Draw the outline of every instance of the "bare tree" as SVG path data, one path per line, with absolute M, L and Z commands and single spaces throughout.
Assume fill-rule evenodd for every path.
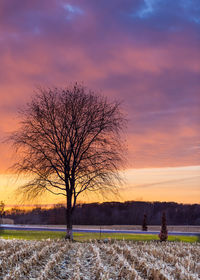
M 66 196 L 66 217 L 67 231 L 66 238 L 72 239 L 72 218 L 74 209 L 76 205 L 77 198 L 82 192 L 89 191 L 101 191 L 99 192 L 115 191 L 117 185 L 120 181 L 119 170 L 122 166 L 122 159 L 123 152 L 121 132 L 125 124 L 125 120 L 118 102 L 109 102 L 106 98 L 95 93 L 76 83 L 72 86 L 67 88 L 39 89 L 35 95 L 21 113 L 22 120 L 20 129 L 13 133 L 10 138 L 20 157 L 14 165 L 14 170 L 23 175 L 27 174 L 29 179 L 28 183 L 20 187 L 20 191 L 30 198 L 42 195 L 44 191 L 48 191 L 56 195 L 62 195 Z

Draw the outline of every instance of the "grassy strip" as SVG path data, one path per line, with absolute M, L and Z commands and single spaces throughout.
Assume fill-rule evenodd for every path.
M 104 238 L 112 239 L 121 240 L 140 241 L 151 241 L 155 240 L 159 241 L 159 239 L 157 235 L 145 234 L 123 234 L 119 233 L 101 234 L 101 237 L 100 236 L 98 233 L 75 233 L 74 235 L 74 239 L 77 240 L 82 241 L 86 241 L 90 239 L 101 239 L 106 239 Z M 168 239 L 168 241 L 189 242 L 197 242 L 199 241 L 197 236 L 169 236 Z
M 45 231 L 36 231 L 18 230 L 0 230 L 0 238 L 9 239 L 14 239 L 33 240 L 38 240 L 51 238 L 49 239 L 55 239 L 64 238 L 65 234 L 64 232 Z
M 74 240 L 77 241 L 87 241 L 91 239 L 107 239 L 105 238 L 112 239 L 121 240 L 142 241 L 146 241 L 159 240 L 158 236 L 157 235 L 145 234 L 132 234 L 110 233 L 101 233 L 101 237 L 99 233 L 74 233 Z M 33 231 L 13 230 L 0 230 L 0 238 L 9 239 L 15 239 L 34 240 L 49 239 L 47 238 L 53 239 L 57 239 L 64 238 L 65 236 L 65 232 L 47 231 Z M 199 242 L 199 240 L 198 236 L 169 236 L 168 239 L 170 241 L 195 242 Z

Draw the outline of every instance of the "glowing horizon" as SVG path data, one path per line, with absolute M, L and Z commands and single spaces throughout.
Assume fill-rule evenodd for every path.
M 125 181 L 123 186 L 119 188 L 119 196 L 109 196 L 106 198 L 99 195 L 91 194 L 93 195 L 85 194 L 79 197 L 78 201 L 82 203 L 88 203 L 108 201 L 121 201 L 121 202 L 133 200 L 138 201 L 161 201 L 193 204 L 197 203 L 200 204 L 200 191 L 199 187 L 200 171 L 200 166 L 190 166 L 186 167 L 179 167 L 157 168 L 131 169 L 125 170 L 122 175 L 126 181 Z M 17 201 L 14 205 L 41 205 L 45 204 L 52 205 L 65 203 L 65 197 L 63 196 L 56 197 L 53 195 L 47 193 L 41 198 L 32 201 L 32 203 L 28 203 L 28 201 L 23 202 L 18 198 L 16 197 L 14 192 L 18 185 L 22 183 L 22 181 L 16 182 L 10 190 L 11 181 L 15 182 L 15 178 L 9 179 L 14 175 L 8 174 L 6 175 L 0 175 L 0 186 L 4 185 L 4 190 L 9 188 L 9 193 L 4 191 L 4 195 L 1 196 L 6 205 L 13 205 L 12 200 Z

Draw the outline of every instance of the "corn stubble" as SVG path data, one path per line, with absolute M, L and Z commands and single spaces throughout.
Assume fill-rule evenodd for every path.
M 200 279 L 200 244 L 196 243 L 191 244 L 187 243 L 160 242 L 142 242 L 134 243 L 123 241 L 108 242 L 108 243 L 94 241 L 83 243 L 73 243 L 62 240 L 24 241 L 16 240 L 6 240 L 0 239 L 0 279 L 6 280 L 31 279 L 45 280 L 50 279 L 69 279 L 78 280 L 83 279 L 87 280 L 100 279 L 104 280 L 113 279 L 134 279 L 139 280 L 143 279 L 158 280 L 174 280 L 178 279 L 191 280 Z

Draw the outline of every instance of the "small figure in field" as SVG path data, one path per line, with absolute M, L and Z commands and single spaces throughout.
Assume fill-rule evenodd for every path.
M 160 241 L 163 242 L 161 241 L 166 241 L 168 237 L 168 232 L 166 222 L 166 216 L 165 212 L 163 212 L 162 219 L 162 223 L 161 230 L 159 234 Z
M 142 231 L 147 231 L 148 230 L 147 223 L 147 216 L 145 213 L 144 215 L 142 227 Z

